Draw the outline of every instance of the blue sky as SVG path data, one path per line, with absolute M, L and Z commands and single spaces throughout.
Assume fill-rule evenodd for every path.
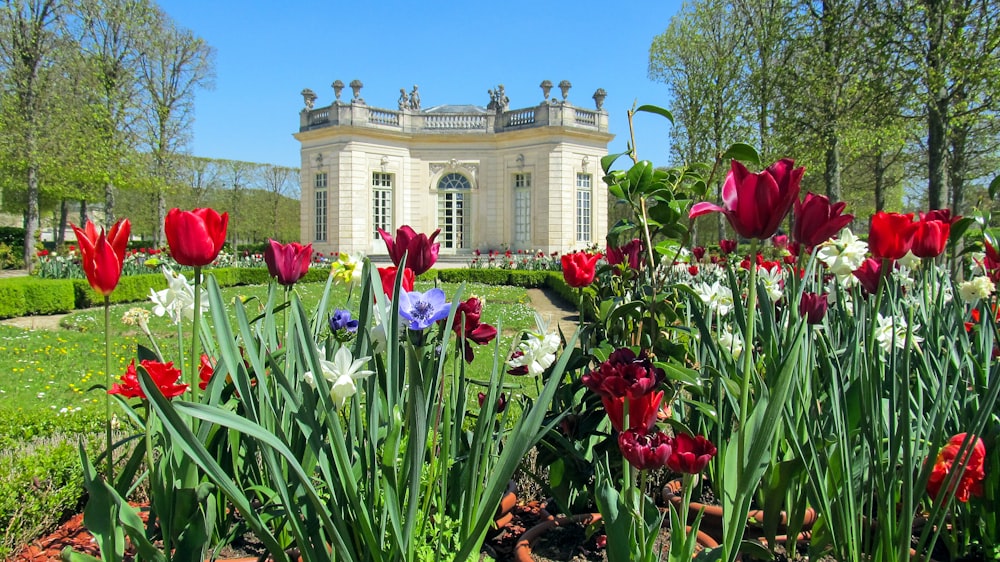
M 160 6 L 180 24 L 207 40 L 216 50 L 215 89 L 198 91 L 191 152 L 200 156 L 300 166 L 299 145 L 292 135 L 298 129 L 298 114 L 303 106 L 300 90 L 309 87 L 318 94 L 317 107 L 326 106 L 335 98 L 330 84 L 338 78 L 346 84 L 357 77 L 365 84 L 361 95 L 370 106 L 395 109 L 400 88 L 418 85 L 423 107 L 444 104 L 488 104 L 487 90 L 504 83 L 512 108 L 535 106 L 543 99 L 539 85 L 545 78 L 556 84 L 565 78 L 573 84 L 568 101 L 582 107 L 594 107 L 593 92 L 600 87 L 608 92 L 605 104 L 614 138 L 608 152 L 624 152 L 628 138 L 627 111 L 634 103 L 669 106 L 666 87 L 647 78 L 648 50 L 654 36 L 664 31 L 681 2 L 644 0 L 618 2 L 494 2 L 306 1 L 160 0 Z M 640 113 L 635 120 L 638 156 L 665 165 L 668 151 L 668 122 L 660 116 Z M 342 99 L 350 99 L 350 89 L 346 87 Z

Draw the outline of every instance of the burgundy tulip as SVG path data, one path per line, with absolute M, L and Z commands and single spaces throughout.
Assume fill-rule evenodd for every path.
M 719 247 L 723 254 L 727 255 L 731 254 L 737 250 L 738 244 L 736 240 L 728 239 L 723 239 L 719 241 Z
M 472 363 L 474 356 L 470 341 L 480 345 L 485 345 L 494 339 L 498 335 L 495 327 L 489 324 L 480 322 L 482 303 L 477 297 L 472 297 L 458 305 L 452 327 L 455 334 L 459 336 L 459 343 L 464 338 L 464 357 L 467 363 Z
M 667 467 L 676 472 L 690 474 L 699 474 L 706 468 L 708 463 L 717 453 L 717 448 L 707 439 L 701 435 L 693 437 L 684 433 L 678 433 L 673 440 L 673 449 L 666 463 Z
M 869 250 L 874 257 L 880 259 L 890 259 L 894 260 L 902 258 L 911 249 L 916 225 L 913 221 L 913 214 L 888 213 L 880 211 L 872 216 L 868 240 Z
M 228 222 L 228 213 L 218 214 L 214 209 L 200 208 L 185 212 L 175 208 L 170 210 L 165 218 L 164 228 L 172 256 L 178 264 L 196 267 L 208 265 L 217 257 L 225 241 Z
M 414 275 L 418 276 L 429 270 L 437 260 L 441 244 L 433 242 L 441 229 L 435 230 L 429 237 L 423 233 L 418 234 L 408 225 L 403 225 L 397 229 L 395 238 L 383 229 L 377 229 L 386 245 L 390 258 L 398 268 L 406 255 L 406 268 L 413 270 Z
M 875 294 L 878 290 L 879 283 L 881 278 L 884 274 L 881 260 L 869 258 L 864 261 L 860 267 L 852 273 L 860 282 L 863 289 L 869 294 Z
M 608 396 L 616 398 L 627 396 L 634 399 L 652 392 L 662 383 L 666 376 L 663 370 L 655 366 L 648 356 L 637 356 L 630 348 L 620 348 L 612 353 L 597 369 L 584 374 L 582 378 L 583 384 L 593 391 L 603 396 Z
M 643 243 L 640 239 L 636 238 L 617 248 L 607 247 L 606 259 L 610 265 L 624 264 L 629 268 L 635 270 L 639 269 L 642 264 Z M 614 271 L 618 273 L 618 268 Z
M 807 324 L 814 325 L 821 324 L 828 308 L 828 295 L 825 293 L 804 292 L 799 303 L 799 312 L 800 316 L 806 319 Z
M 107 296 L 113 292 L 120 280 L 128 241 L 130 234 L 130 222 L 126 219 L 122 219 L 114 224 L 106 234 L 103 227 L 99 234 L 94 224 L 88 220 L 83 229 L 71 224 L 77 239 L 81 256 L 81 260 L 85 274 L 91 287 L 100 294 Z
M 705 257 L 706 249 L 702 246 L 697 246 L 692 248 L 692 253 L 697 261 L 701 261 Z
M 618 440 L 619 446 L 623 456 L 632 466 L 640 470 L 654 470 L 666 466 L 672 454 L 672 443 L 670 437 L 660 431 L 650 432 L 630 430 L 619 433 Z
M 850 214 L 842 214 L 847 204 L 843 202 L 832 204 L 826 196 L 813 194 L 809 192 L 801 202 L 796 199 L 794 206 L 794 222 L 792 234 L 795 241 L 808 248 L 814 247 L 830 239 L 838 233 L 853 220 L 854 216 Z
M 746 238 L 766 239 L 772 236 L 797 199 L 804 168 L 794 168 L 794 161 L 790 159 L 781 159 L 760 173 L 751 173 L 740 162 L 733 160 L 723 188 L 723 207 L 706 201 L 693 205 L 689 213 L 689 219 L 713 212 L 721 212 L 726 216 L 730 224 L 739 235 Z
M 264 259 L 270 275 L 277 278 L 278 283 L 286 287 L 293 285 L 307 273 L 312 259 L 313 248 L 311 244 L 303 245 L 295 242 L 287 244 L 281 244 L 270 238 L 265 248 Z

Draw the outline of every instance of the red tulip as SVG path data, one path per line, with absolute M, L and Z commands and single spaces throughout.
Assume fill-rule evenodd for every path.
M 646 431 L 652 429 L 655 424 L 665 392 L 661 390 L 640 395 L 634 398 L 629 398 L 629 425 L 627 429 Z M 620 432 L 624 429 L 624 406 L 626 396 L 617 396 L 602 395 L 601 399 L 608 417 L 614 429 Z
M 211 379 L 214 373 L 214 367 L 212 364 L 208 355 L 202 354 L 200 358 L 199 369 L 199 388 L 203 391 L 207 389 L 207 386 Z
M 703 246 L 697 246 L 692 248 L 692 253 L 697 261 L 701 261 L 704 257 L 706 250 Z
M 579 288 L 588 286 L 593 282 L 596 270 L 596 262 L 603 256 L 599 253 L 593 254 L 585 252 L 573 252 L 575 253 L 565 254 L 561 258 L 564 279 L 569 286 Z
M 208 265 L 217 257 L 225 241 L 228 222 L 228 213 L 224 213 L 220 216 L 215 210 L 207 208 L 199 208 L 192 211 L 185 211 L 175 208 L 169 211 L 166 217 L 164 226 L 168 244 L 172 256 L 179 264 L 196 267 Z
M 723 207 L 709 202 L 701 202 L 693 205 L 689 213 L 689 219 L 713 212 L 720 212 L 725 215 L 736 232 L 741 236 L 746 238 L 767 239 L 774 234 L 798 197 L 801 178 L 805 168 L 793 168 L 795 162 L 790 159 L 781 159 L 760 173 L 751 173 L 739 161 L 733 160 L 723 188 Z
M 83 268 L 88 281 L 93 289 L 104 296 L 110 295 L 116 287 L 120 279 L 128 241 L 130 234 L 130 222 L 125 218 L 115 223 L 106 234 L 103 227 L 99 234 L 94 224 L 88 220 L 83 229 L 71 224 L 77 239 L 79 246 Z
M 986 450 L 982 440 L 974 436 L 966 448 L 962 460 L 958 460 L 958 454 L 962 444 L 966 437 L 966 433 L 961 433 L 952 437 L 946 445 L 939 451 L 927 485 L 927 491 L 936 501 L 955 462 L 961 463 L 963 459 L 968 461 L 957 481 L 951 489 L 959 501 L 966 503 L 971 495 L 982 496 L 983 492 L 982 482 L 985 477 L 984 463 L 986 454 Z
M 676 472 L 690 474 L 699 474 L 706 468 L 708 463 L 717 452 L 717 448 L 707 439 L 701 435 L 693 437 L 684 433 L 678 433 L 673 440 L 673 450 L 667 461 L 667 467 Z
M 434 243 L 434 239 L 440 233 L 440 229 L 435 230 L 429 237 L 422 233 L 418 234 L 408 225 L 403 225 L 397 229 L 395 237 L 380 228 L 378 232 L 385 242 L 391 260 L 398 268 L 406 254 L 406 267 L 413 270 L 414 274 L 418 276 L 424 273 L 432 267 L 438 258 L 440 243 Z
M 148 360 L 144 360 L 139 364 L 144 368 L 165 398 L 169 399 L 180 395 L 187 391 L 189 384 L 177 384 L 177 380 L 181 377 L 181 370 L 173 367 L 173 362 L 164 363 Z M 119 394 L 128 398 L 147 398 L 139 383 L 134 358 L 121 378 L 121 383 L 116 383 L 108 390 L 108 394 Z
M 804 292 L 799 303 L 799 314 L 806 319 L 807 324 L 813 325 L 817 325 L 821 323 L 828 309 L 828 297 L 826 293 L 819 294 L 811 292 Z
M 313 249 L 311 243 L 304 246 L 298 243 L 281 244 L 269 238 L 268 244 L 265 248 L 264 259 L 270 275 L 277 278 L 279 284 L 286 286 L 292 286 L 307 273 L 311 262 Z
M 916 227 L 912 214 L 888 213 L 880 211 L 872 216 L 868 240 L 869 250 L 876 259 L 890 259 L 894 260 L 902 258 L 911 248 Z
M 915 256 L 923 258 L 935 258 L 943 252 L 949 239 L 951 222 L 950 217 L 950 211 L 933 211 L 929 213 L 920 213 L 920 218 L 916 223 L 911 250 Z
M 795 241 L 808 248 L 814 247 L 830 239 L 853 220 L 854 216 L 850 214 L 841 214 L 846 207 L 846 203 L 842 202 L 831 204 L 827 197 L 809 192 L 800 203 L 797 198 L 794 203 L 794 222 L 792 235 Z
M 381 280 L 384 293 L 391 298 L 395 285 L 397 271 L 397 267 L 393 266 L 391 267 L 379 267 L 378 270 Z M 409 268 L 404 268 L 401 284 L 401 290 L 407 292 L 413 291 L 415 279 L 414 271 Z
M 672 453 L 672 442 L 669 436 L 660 431 L 650 432 L 630 430 L 619 433 L 618 440 L 619 446 L 623 456 L 632 466 L 640 470 L 654 470 L 666 466 Z
M 597 369 L 584 374 L 582 378 L 583 384 L 593 391 L 603 396 L 618 398 L 626 396 L 635 399 L 654 391 L 663 381 L 666 377 L 663 370 L 655 366 L 649 357 L 644 355 L 638 357 L 630 348 L 620 348 L 612 353 Z

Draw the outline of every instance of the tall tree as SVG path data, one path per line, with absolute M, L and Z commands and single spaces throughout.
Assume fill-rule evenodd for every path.
M 265 165 L 261 170 L 261 184 L 263 188 L 271 197 L 272 220 L 271 229 L 271 236 L 278 240 L 280 235 L 280 201 L 289 194 L 294 183 L 293 179 L 297 181 L 297 169 L 275 165 Z
M 26 194 L 25 227 L 26 231 L 23 255 L 26 268 L 31 272 L 34 253 L 34 244 L 40 222 L 39 208 L 41 155 L 39 149 L 39 142 L 44 124 L 44 115 L 54 94 L 51 87 L 52 68 L 59 38 L 58 29 L 64 5 L 57 0 L 9 0 L 0 8 L 0 52 L 11 103 L 7 108 L 15 111 L 5 111 L 5 132 L 15 131 L 21 142 L 20 155 L 23 165 Z M 10 128 L 16 121 L 16 127 Z
M 213 50 L 205 41 L 188 30 L 178 27 L 163 10 L 154 9 L 153 25 L 148 26 L 142 36 L 141 50 L 142 55 L 138 60 L 140 81 L 145 107 L 141 113 L 142 137 L 152 158 L 152 172 L 157 204 L 157 223 L 162 226 L 166 212 L 166 189 L 178 179 L 179 171 L 173 161 L 185 146 L 192 122 L 194 95 L 197 88 L 211 87 L 214 70 Z M 162 227 L 155 232 L 154 245 L 160 246 L 165 238 Z
M 116 185 L 123 182 L 132 163 L 128 162 L 137 147 L 135 136 L 135 120 L 139 112 L 138 68 L 141 52 L 142 30 L 153 24 L 154 10 L 147 0 L 79 0 L 78 9 L 81 37 L 85 57 L 92 65 L 98 86 L 96 93 L 97 118 L 101 125 L 101 134 L 97 139 L 105 169 L 104 193 L 106 221 L 114 222 Z

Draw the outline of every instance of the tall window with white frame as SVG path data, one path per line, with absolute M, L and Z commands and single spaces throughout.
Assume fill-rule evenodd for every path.
M 451 251 L 466 248 L 466 216 L 465 211 L 469 206 L 469 195 L 471 191 L 471 181 L 460 173 L 452 172 L 444 175 L 438 182 L 438 226 L 441 230 L 441 235 L 438 239 L 442 250 Z
M 380 228 L 388 232 L 392 232 L 392 206 L 393 174 L 378 172 L 373 172 L 372 181 L 372 236 L 375 241 L 381 240 L 378 230 Z
M 513 232 L 515 245 L 522 249 L 527 247 L 531 241 L 531 190 L 531 173 L 515 173 L 513 177 L 514 201 L 514 221 Z
M 315 211 L 314 240 L 317 242 L 327 242 L 327 172 L 318 172 L 315 176 L 314 184 L 315 192 Z
M 576 240 L 579 242 L 588 242 L 592 240 L 592 175 L 585 173 L 578 173 L 576 181 Z

